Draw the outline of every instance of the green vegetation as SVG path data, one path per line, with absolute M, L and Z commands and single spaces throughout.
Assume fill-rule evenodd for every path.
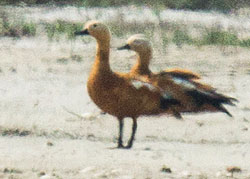
M 174 23 L 165 23 L 160 21 L 160 17 L 158 16 L 160 23 L 145 22 L 141 23 L 133 22 L 126 22 L 121 14 L 120 16 L 107 23 L 111 30 L 113 36 L 120 38 L 134 34 L 139 33 L 144 33 L 157 48 L 162 48 L 162 51 L 165 52 L 168 44 L 173 43 L 180 47 L 184 44 L 201 46 L 202 45 L 212 45 L 233 46 L 250 47 L 250 39 L 239 39 L 237 35 L 236 30 L 225 31 L 220 28 L 220 26 L 215 26 L 211 28 L 207 28 L 199 26 L 194 28 L 199 31 L 200 35 L 199 37 L 192 37 L 189 33 L 188 27 L 186 25 Z M 83 27 L 83 23 L 76 23 L 60 20 L 53 22 L 42 22 L 36 23 L 32 22 L 28 22 L 22 17 L 17 18 L 10 15 L 6 12 L 2 11 L 0 14 L 0 36 L 4 36 L 16 38 L 27 37 L 32 37 L 38 34 L 47 36 L 50 41 L 56 40 L 58 41 L 63 38 L 65 38 L 68 40 L 73 40 L 76 38 L 74 32 L 81 30 Z M 71 59 L 77 61 L 80 59 Z
M 22 27 L 22 35 L 25 36 L 35 36 L 36 34 L 36 25 L 33 23 L 24 23 Z
M 250 39 L 246 39 L 242 40 L 238 43 L 240 43 L 240 46 L 245 47 L 250 47 Z
M 22 172 L 22 171 L 14 168 L 4 168 L 3 173 L 5 173 L 14 174 L 12 173 L 21 174 Z
M 65 33 L 68 40 L 73 39 L 75 38 L 74 33 L 76 31 L 78 31 L 82 29 L 82 24 L 78 23 L 73 23 L 60 20 L 55 21 L 57 22 L 51 23 L 44 23 L 45 28 L 47 35 L 50 41 L 51 40 L 55 39 L 59 40 L 61 35 L 65 35 Z
M 185 29 L 184 30 L 176 29 L 174 32 L 173 38 L 172 41 L 179 47 L 181 47 L 182 44 L 191 44 L 193 43 L 193 39 L 189 36 Z
M 19 136 L 21 137 L 26 136 L 31 134 L 31 132 L 26 130 L 22 130 L 15 128 L 10 128 L 12 129 L 8 128 L 3 128 L 1 125 L 0 127 L 0 135 L 3 136 Z
M 136 34 L 144 32 L 147 35 L 152 35 L 155 29 L 155 24 L 149 22 L 139 23 L 134 22 L 130 23 L 124 21 L 120 19 L 118 19 L 112 22 L 107 23 L 108 27 L 109 26 L 112 33 L 114 35 L 118 37 L 121 37 L 131 32 L 133 32 L 133 34 Z
M 219 44 L 220 45 L 233 45 L 231 46 L 239 45 L 240 41 L 235 33 L 228 32 L 220 30 L 221 29 L 212 28 L 211 29 L 207 29 L 202 38 L 202 43 L 205 45 L 215 44 L 215 45 Z
M 64 64 L 68 64 L 68 63 L 70 60 L 76 62 L 80 63 L 81 61 L 82 63 L 82 56 L 73 54 L 71 54 L 70 57 L 66 58 L 65 57 L 59 58 L 57 59 L 57 63 Z
M 119 21 L 110 23 L 108 24 L 114 36 L 120 37 L 127 36 L 127 34 L 133 34 L 145 32 L 143 33 L 156 45 L 160 44 L 164 52 L 167 45 L 171 42 L 175 44 L 179 47 L 182 47 L 183 44 L 194 45 L 200 46 L 203 45 L 214 45 L 231 46 L 235 46 L 250 47 L 250 39 L 246 39 L 242 40 L 239 39 L 236 32 L 231 32 L 225 31 L 217 27 L 207 28 L 203 27 L 201 31 L 201 37 L 197 38 L 192 37 L 188 32 L 187 27 L 177 24 L 170 24 L 172 23 L 165 24 L 163 23 L 157 26 L 157 25 L 147 22 L 142 24 L 132 23 L 127 23 L 120 20 Z M 160 41 L 155 39 L 156 36 L 159 36 L 156 39 L 160 39 Z
M 237 8 L 242 7 L 250 6 L 250 1 L 248 0 L 159 0 L 155 1 L 137 0 L 52 0 L 54 1 L 48 0 L 1 0 L 0 5 L 21 5 L 25 4 L 30 6 L 37 5 L 46 5 L 50 4 L 61 5 L 72 5 L 76 6 L 95 7 L 109 7 L 113 6 L 132 5 L 142 6 L 159 7 L 177 9 L 203 10 L 217 10 L 225 12 L 227 12 Z
M 16 19 L 11 21 L 6 12 L 1 12 L 0 15 L 0 36 L 6 36 L 19 38 L 22 36 L 35 36 L 36 34 L 37 28 L 36 24 L 35 24 L 31 22 L 26 22 L 21 18 Z

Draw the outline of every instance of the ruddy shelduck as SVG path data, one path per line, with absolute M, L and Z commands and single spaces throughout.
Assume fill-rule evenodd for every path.
M 131 77 L 139 76 L 143 76 L 144 78 L 148 78 L 151 83 L 155 84 L 167 92 L 170 96 L 179 101 L 182 105 L 172 106 L 167 110 L 171 110 L 173 115 L 178 118 L 181 118 L 181 112 L 189 112 L 220 111 L 232 116 L 223 106 L 223 104 L 235 105 L 231 102 L 236 101 L 236 99 L 225 96 L 216 92 L 216 90 L 210 86 L 197 81 L 201 78 L 199 75 L 188 70 L 176 69 L 169 70 L 163 71 L 159 73 L 153 73 L 149 68 L 150 61 L 152 57 L 152 47 L 150 42 L 143 34 L 137 34 L 130 37 L 127 42 L 124 46 L 118 48 L 118 50 L 126 49 L 135 51 L 137 55 L 137 61 L 129 73 Z
M 137 118 L 142 115 L 156 115 L 170 112 L 166 110 L 172 106 L 179 105 L 179 101 L 174 98 L 156 85 L 153 84 L 145 78 L 141 77 L 135 77 L 131 78 L 129 74 L 124 74 L 112 71 L 109 64 L 110 44 L 111 35 L 107 26 L 100 22 L 96 21 L 87 22 L 83 31 L 75 32 L 75 35 L 90 35 L 96 39 L 97 44 L 95 60 L 88 79 L 87 86 L 88 92 L 90 97 L 97 106 L 103 111 L 116 117 L 119 122 L 119 129 L 118 148 L 130 148 L 132 147 L 137 127 Z M 133 119 L 132 133 L 127 145 L 125 147 L 122 140 L 124 120 L 127 116 Z

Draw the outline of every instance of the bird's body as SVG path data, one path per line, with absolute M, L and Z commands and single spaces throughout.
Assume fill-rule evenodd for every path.
M 89 77 L 87 85 L 89 95 L 96 105 L 104 111 L 110 114 L 119 118 L 132 117 L 136 117 L 142 115 L 148 115 L 160 112 L 160 107 L 159 109 L 161 94 L 157 91 L 155 92 L 146 87 L 142 87 L 138 89 L 134 87 L 133 82 L 143 83 L 142 81 L 134 80 L 134 81 L 125 75 L 117 73 L 107 73 L 103 74 L 97 72 L 97 73 L 92 70 L 91 74 L 96 74 Z
M 142 34 L 138 34 L 132 36 L 128 39 L 127 44 L 119 48 L 120 50 L 125 49 L 131 49 L 137 53 L 137 60 L 136 64 L 132 67 L 130 73 L 129 73 L 131 77 L 142 76 L 147 79 L 153 84 L 164 90 L 168 94 L 174 99 L 178 100 L 182 105 L 172 105 L 170 110 L 175 117 L 182 118 L 180 113 L 187 112 L 197 113 L 198 112 L 212 112 L 219 111 L 224 112 L 231 116 L 231 115 L 221 104 L 228 104 L 233 105 L 232 101 L 236 100 L 221 94 L 217 93 L 215 89 L 208 85 L 203 83 L 199 82 L 200 76 L 194 72 L 184 69 L 173 69 L 162 71 L 158 73 L 153 73 L 149 68 L 150 61 L 152 57 L 152 48 L 150 43 Z

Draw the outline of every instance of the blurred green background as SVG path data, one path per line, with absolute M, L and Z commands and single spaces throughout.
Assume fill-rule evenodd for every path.
M 128 5 L 136 5 L 141 6 L 141 5 L 153 7 L 159 7 L 175 9 L 179 9 L 200 10 L 218 10 L 223 12 L 227 12 L 243 7 L 250 6 L 250 1 L 248 0 L 153 0 L 149 1 L 145 0 L 52 0 L 54 1 L 48 0 L 21 0 L 23 1 L 17 0 L 1 0 L 0 5 L 20 5 L 20 3 L 22 3 L 28 5 L 28 6 L 39 5 L 54 4 L 60 6 L 71 5 L 75 6 L 94 7 L 110 7 Z

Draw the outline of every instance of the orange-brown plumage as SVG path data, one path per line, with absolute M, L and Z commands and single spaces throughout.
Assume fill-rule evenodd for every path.
M 132 68 L 130 72 L 131 77 L 139 76 L 148 77 L 149 81 L 155 85 L 158 86 L 166 92 L 171 95 L 171 97 L 179 101 L 180 101 L 181 105 L 173 105 L 167 110 L 172 112 L 176 117 L 181 117 L 180 112 L 192 112 L 215 111 L 221 111 L 231 115 L 222 105 L 223 103 L 233 105 L 232 103 L 235 99 L 227 97 L 221 94 L 216 93 L 214 88 L 206 84 L 199 82 L 200 77 L 199 75 L 188 70 L 180 69 L 172 69 L 163 71 L 159 73 L 153 73 L 149 68 L 149 64 L 152 57 L 152 48 L 150 43 L 142 34 L 138 34 L 132 36 L 128 39 L 127 44 L 119 48 L 120 50 L 125 49 L 131 49 L 137 53 L 137 62 Z
M 128 74 L 117 73 L 112 71 L 110 68 L 109 61 L 110 35 L 109 29 L 103 24 L 97 21 L 90 21 L 85 26 L 85 30 L 74 33 L 77 35 L 83 35 L 87 34 L 93 36 L 97 41 L 97 48 L 95 61 L 90 73 L 87 84 L 88 93 L 96 105 L 102 110 L 116 117 L 119 121 L 119 134 L 118 147 L 123 148 L 122 140 L 123 118 L 130 117 L 133 119 L 133 125 L 131 137 L 126 148 L 132 147 L 137 125 L 136 119 L 141 115 L 151 115 L 163 113 L 167 113 L 168 112 L 167 108 L 172 105 L 178 104 L 178 101 L 169 97 L 164 97 L 165 93 L 158 86 L 154 86 L 147 78 L 139 77 L 132 77 Z M 164 103 L 168 104 L 163 108 L 160 105 Z

